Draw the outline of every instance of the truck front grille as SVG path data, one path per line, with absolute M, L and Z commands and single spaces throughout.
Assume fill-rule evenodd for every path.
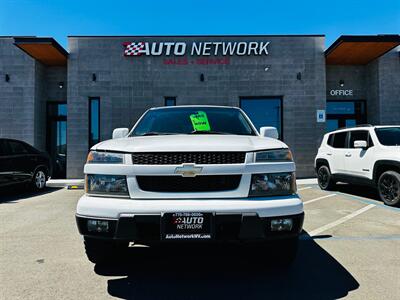
M 239 187 L 241 175 L 202 175 L 200 176 L 192 177 L 170 176 L 136 176 L 137 181 L 140 189 L 144 191 L 155 192 L 212 192 L 233 190 Z
M 245 152 L 161 152 L 159 153 L 136 153 L 132 154 L 132 163 L 138 165 L 177 165 L 185 163 L 208 164 L 239 164 L 245 162 Z

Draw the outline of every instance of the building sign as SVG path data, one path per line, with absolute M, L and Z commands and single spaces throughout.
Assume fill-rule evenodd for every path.
M 163 64 L 166 65 L 187 65 L 191 64 L 202 65 L 229 65 L 230 61 L 229 57 L 217 58 L 200 57 L 195 59 L 189 59 L 186 57 L 181 57 L 177 58 L 167 58 L 163 60 Z
M 353 90 L 330 90 L 330 95 L 333 96 L 353 96 Z
M 232 55 L 242 56 L 247 55 L 264 56 L 268 55 L 268 46 L 271 42 L 194 42 L 190 43 L 182 42 L 127 42 L 123 43 L 125 56 L 173 56 L 183 56 L 187 55 L 194 56 L 234 56 Z

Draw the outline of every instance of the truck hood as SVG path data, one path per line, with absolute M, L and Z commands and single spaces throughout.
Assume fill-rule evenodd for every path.
M 275 139 L 256 136 L 222 135 L 162 135 L 158 136 L 132 137 L 108 140 L 100 143 L 92 147 L 92 150 L 114 151 L 123 152 L 178 152 L 233 151 L 242 151 L 247 152 L 268 149 L 272 149 L 287 148 L 287 145 L 280 141 Z

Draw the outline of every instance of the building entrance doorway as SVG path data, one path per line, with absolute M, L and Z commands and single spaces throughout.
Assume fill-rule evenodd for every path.
M 66 178 L 66 167 L 67 145 L 66 141 L 67 131 L 67 103 L 48 103 L 47 108 L 47 151 L 51 157 L 53 167 L 52 178 Z
M 326 107 L 327 117 L 326 128 L 327 132 L 335 130 L 339 128 L 352 127 L 361 124 L 367 123 L 367 118 L 366 114 L 365 101 L 361 100 L 351 101 L 345 100 L 347 101 L 327 101 L 327 109 Z

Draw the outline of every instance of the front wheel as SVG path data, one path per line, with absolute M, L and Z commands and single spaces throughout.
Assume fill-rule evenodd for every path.
M 333 189 L 336 183 L 333 179 L 330 170 L 326 165 L 322 165 L 318 170 L 317 173 L 318 179 L 318 183 L 319 187 L 323 190 L 329 190 Z
M 32 188 L 37 191 L 40 191 L 45 189 L 46 185 L 46 181 L 47 177 L 46 173 L 43 169 L 40 169 L 36 170 L 32 179 Z
M 398 206 L 400 203 L 400 174 L 395 171 L 386 171 L 379 177 L 378 184 L 378 191 L 380 198 L 386 205 L 393 206 Z

